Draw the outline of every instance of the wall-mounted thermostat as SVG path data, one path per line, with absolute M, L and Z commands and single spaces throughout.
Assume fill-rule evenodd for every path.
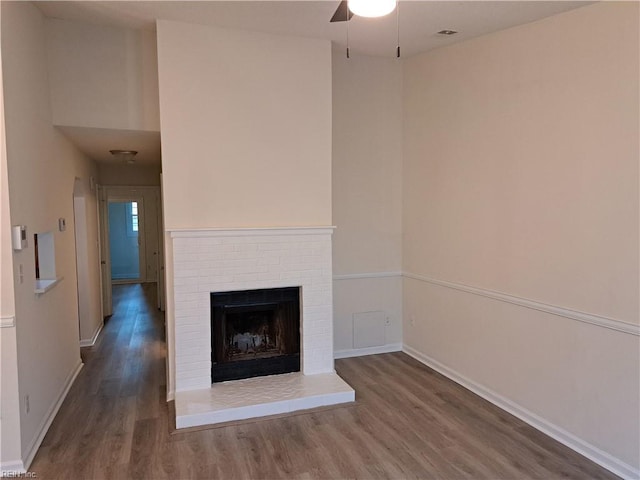
M 19 251 L 27 247 L 27 235 L 26 226 L 16 225 L 18 226 L 12 226 L 12 242 L 14 250 Z

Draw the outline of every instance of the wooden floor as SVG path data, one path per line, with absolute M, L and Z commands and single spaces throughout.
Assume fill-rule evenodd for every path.
M 162 317 L 155 308 L 155 286 L 123 285 L 114 287 L 114 315 L 108 320 L 96 346 L 82 350 L 85 365 L 53 423 L 31 467 L 37 478 L 84 479 L 114 478 L 180 479 L 197 478 L 366 478 L 503 479 L 618 478 L 402 353 L 336 360 L 337 372 L 356 389 L 357 403 L 351 406 L 213 429 L 171 434 L 168 408 L 165 399 L 165 348 Z

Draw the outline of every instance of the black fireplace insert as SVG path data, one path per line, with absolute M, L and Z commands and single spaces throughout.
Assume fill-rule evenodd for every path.
M 212 383 L 247 378 L 300 371 L 300 287 L 280 288 L 211 293 L 212 371 Z

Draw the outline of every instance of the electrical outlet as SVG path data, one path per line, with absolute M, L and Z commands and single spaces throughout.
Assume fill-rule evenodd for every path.
M 386 326 L 390 326 L 391 324 L 391 320 L 389 316 L 388 315 L 385 319 L 385 324 Z
M 25 413 L 28 414 L 30 413 L 30 399 L 29 395 L 26 395 L 25 398 Z
M 21 285 L 24 281 L 23 264 L 19 264 L 19 282 Z

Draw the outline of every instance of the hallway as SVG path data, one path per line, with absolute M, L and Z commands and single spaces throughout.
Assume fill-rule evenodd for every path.
M 397 353 L 337 360 L 336 370 L 357 392 L 357 404 L 223 427 L 170 433 L 169 407 L 165 400 L 165 354 L 163 315 L 156 309 L 155 284 L 114 286 L 114 315 L 107 321 L 95 347 L 81 350 L 85 364 L 55 419 L 30 469 L 41 479 L 109 479 L 264 478 L 410 478 L 463 479 L 585 478 L 614 479 L 614 475 L 405 355 Z
M 168 412 L 166 397 L 164 315 L 156 309 L 156 283 L 113 285 L 113 315 L 107 320 L 95 346 L 81 349 L 81 355 L 84 365 L 43 442 L 30 470 L 36 472 L 39 478 L 125 478 L 142 474 L 147 468 L 148 455 L 139 449 L 146 444 L 143 439 L 153 432 L 162 432 L 164 436 L 168 435 Z

